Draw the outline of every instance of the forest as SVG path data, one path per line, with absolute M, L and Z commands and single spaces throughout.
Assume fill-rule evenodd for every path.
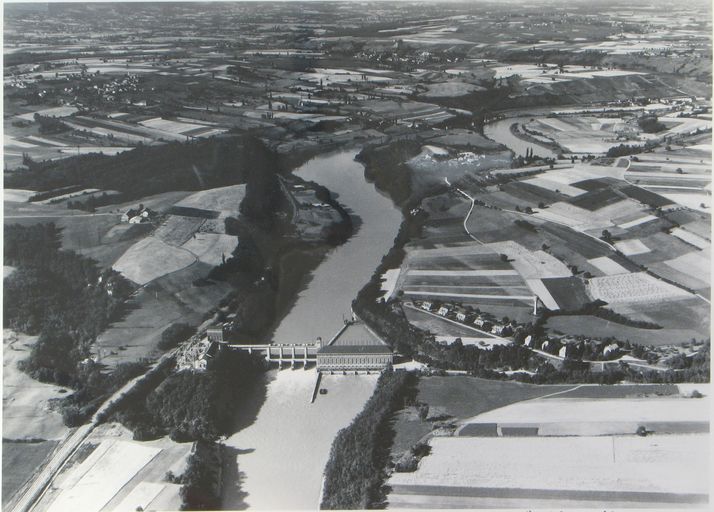
M 4 327 L 39 336 L 28 357 L 20 363 L 20 368 L 35 379 L 73 388 L 76 392 L 63 400 L 60 407 L 65 423 L 72 426 L 82 423 L 97 409 L 103 399 L 130 379 L 144 372 L 146 364 L 139 362 L 120 365 L 111 373 L 106 373 L 91 357 L 91 348 L 98 335 L 125 311 L 127 298 L 133 291 L 132 284 L 111 269 L 101 270 L 94 261 L 72 252 L 60 250 L 60 230 L 52 223 L 29 226 L 5 225 L 4 264 L 15 267 L 15 271 L 4 280 L 4 293 L 14 298 L 3 302 Z
M 249 394 L 249 389 L 257 383 L 257 377 L 264 369 L 264 361 L 239 351 L 221 351 L 207 371 L 199 372 L 185 370 L 176 372 L 172 364 L 141 382 L 112 412 L 111 420 L 119 422 L 134 432 L 134 438 L 138 440 L 156 439 L 165 435 L 178 442 L 195 441 L 216 441 L 220 436 L 231 434 L 236 411 L 240 410 Z
M 243 183 L 245 162 L 242 156 L 242 140 L 236 137 L 226 137 L 183 143 L 176 142 L 155 146 L 138 145 L 135 149 L 110 156 L 99 154 L 86 154 L 63 159 L 37 162 L 27 159 L 28 170 L 21 173 L 5 173 L 4 187 L 46 191 L 71 186 L 119 191 L 122 195 L 122 200 L 127 201 L 165 192 L 180 190 L 197 190 Z

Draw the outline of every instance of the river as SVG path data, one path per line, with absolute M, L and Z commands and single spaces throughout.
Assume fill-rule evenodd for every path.
M 384 255 L 390 250 L 402 220 L 401 212 L 389 199 L 364 179 L 364 167 L 353 159 L 359 150 L 350 149 L 314 158 L 295 170 L 295 174 L 306 180 L 315 182 L 328 188 L 355 219 L 356 233 L 345 243 L 329 252 L 326 258 L 312 274 L 309 284 L 299 295 L 293 307 L 280 323 L 273 335 L 273 343 L 300 343 L 312 341 L 319 337 L 329 340 L 343 324 L 343 319 L 351 315 L 351 304 L 359 291 L 369 280 Z
M 318 395 L 312 404 L 311 398 L 317 376 L 316 369 L 299 369 L 272 370 L 266 374 L 265 395 L 255 418 L 250 423 L 225 441 L 228 451 L 222 504 L 224 509 L 287 509 L 314 510 L 318 507 L 323 472 L 333 440 L 340 429 L 346 427 L 362 409 L 375 389 L 377 375 L 324 376 L 320 384 L 329 393 Z M 357 230 L 347 242 L 331 250 L 312 274 L 310 280 L 274 333 L 273 343 L 297 343 L 311 341 L 318 337 L 329 340 L 343 324 L 343 317 L 351 315 L 351 303 L 359 291 L 369 280 L 384 255 L 390 250 L 402 220 L 401 210 L 364 178 L 364 167 L 353 159 L 359 150 L 352 149 L 316 157 L 294 171 L 299 176 L 327 187 L 355 218 Z
M 484 125 L 484 135 L 490 139 L 500 143 L 506 146 L 514 152 L 516 156 L 520 155 L 525 156 L 527 149 L 532 148 L 536 156 L 557 158 L 557 153 L 545 146 L 532 142 L 523 140 L 515 136 L 510 130 L 510 126 L 515 123 L 521 124 L 530 121 L 531 116 L 525 116 L 523 117 L 514 117 L 502 119 Z

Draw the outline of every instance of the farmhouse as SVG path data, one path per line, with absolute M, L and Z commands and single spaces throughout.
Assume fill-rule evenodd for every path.
M 134 224 L 139 223 L 148 222 L 151 218 L 155 216 L 155 212 L 148 208 L 144 208 L 143 205 L 139 205 L 139 207 L 134 209 L 129 209 L 122 215 L 121 220 L 122 222 L 126 222 Z
M 608 357 L 611 355 L 616 355 L 619 351 L 619 346 L 617 343 L 613 343 L 604 347 L 603 351 L 603 355 L 604 357 Z
M 334 338 L 330 344 L 320 349 L 317 354 L 317 370 L 322 372 L 367 371 L 381 371 L 391 366 L 393 359 L 393 353 L 389 347 L 362 323 L 357 321 L 349 324 Z
M 493 326 L 493 324 L 489 321 L 481 317 L 477 317 L 473 322 L 473 325 L 485 331 L 489 331 L 490 332 Z
M 449 314 L 449 310 L 447 307 L 443 306 L 439 308 L 439 309 L 437 312 L 438 315 L 445 317 Z
M 424 310 L 427 311 L 431 311 L 432 309 L 432 303 L 430 302 L 423 302 L 420 307 Z
M 513 330 L 510 325 L 502 325 L 498 324 L 493 326 L 491 333 L 500 336 L 509 336 L 513 334 Z

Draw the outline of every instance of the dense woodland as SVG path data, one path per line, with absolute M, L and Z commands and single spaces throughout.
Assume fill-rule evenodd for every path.
M 243 406 L 252 386 L 257 385 L 257 376 L 264 370 L 264 361 L 242 352 L 227 351 L 220 352 L 214 363 L 206 372 L 196 372 L 187 370 L 176 372 L 171 364 L 143 381 L 113 410 L 111 419 L 118 421 L 134 432 L 134 439 L 147 440 L 169 435 L 174 441 L 216 441 L 221 435 L 231 435 L 236 412 Z
M 282 199 L 278 180 L 279 164 L 276 154 L 267 148 L 264 143 L 255 137 L 247 137 L 244 144 L 245 150 L 244 158 L 248 163 L 246 174 L 246 192 L 240 206 L 241 213 L 252 221 L 269 229 L 272 225 L 275 214 L 278 210 Z
M 390 450 L 395 434 L 390 422 L 392 415 L 407 403 L 415 401 L 417 378 L 415 373 L 400 371 L 385 371 L 379 378 L 375 391 L 361 412 L 349 426 L 339 431 L 332 445 L 330 456 L 325 469 L 323 500 L 320 508 L 333 510 L 379 508 L 383 505 L 386 497 L 383 487 L 390 458 Z
M 221 488 L 224 445 L 219 443 L 203 441 L 197 441 L 194 445 L 193 450 L 188 460 L 186 469 L 178 480 L 182 485 L 180 492 L 182 500 L 181 510 L 220 510 L 221 498 Z
M 14 299 L 3 301 L 4 327 L 39 336 L 28 358 L 20 362 L 21 369 L 40 381 L 53 383 L 74 388 L 76 392 L 62 401 L 61 408 L 66 424 L 73 425 L 83 422 L 94 412 L 103 399 L 129 379 L 142 373 L 145 369 L 143 362 L 120 365 L 110 374 L 102 373 L 102 368 L 90 358 L 90 349 L 96 338 L 111 322 L 123 313 L 127 299 L 133 289 L 130 283 L 113 270 L 100 270 L 94 261 L 70 251 L 60 250 L 60 230 L 53 224 L 39 224 L 31 226 L 9 225 L 5 227 L 4 263 L 17 269 L 4 280 L 4 293 Z
M 97 154 L 80 155 L 64 159 L 39 162 L 26 161 L 29 169 L 20 173 L 5 173 L 4 187 L 44 191 L 70 186 L 77 186 L 122 192 L 123 200 L 132 200 L 160 193 L 178 190 L 197 190 L 240 183 L 244 181 L 244 162 L 241 139 L 227 137 L 184 143 L 175 142 L 156 146 L 139 145 L 135 149 L 112 156 Z
M 383 146 L 373 146 L 365 148 L 357 155 L 356 159 L 365 165 L 365 177 L 369 180 L 374 182 L 379 189 L 387 192 L 395 203 L 401 205 L 407 202 L 412 196 L 411 172 L 404 162 L 417 155 L 422 150 L 419 141 L 406 140 L 393 143 Z

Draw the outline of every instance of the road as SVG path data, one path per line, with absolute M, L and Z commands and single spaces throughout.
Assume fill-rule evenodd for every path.
M 472 239 L 480 244 L 484 245 L 484 243 L 468 231 L 467 223 L 475 207 L 475 202 L 474 198 L 462 190 L 457 187 L 453 186 L 454 189 L 469 200 L 471 203 L 470 209 L 464 219 L 463 224 L 464 229 L 467 235 Z M 444 177 L 444 180 L 448 187 L 452 187 L 452 186 L 447 177 Z

